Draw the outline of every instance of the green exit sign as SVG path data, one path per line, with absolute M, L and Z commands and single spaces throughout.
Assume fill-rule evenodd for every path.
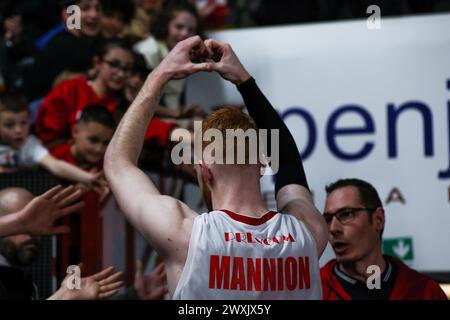
M 403 237 L 401 238 L 392 238 L 383 240 L 383 252 L 388 255 L 395 257 L 402 260 L 414 260 L 413 249 L 413 242 L 411 237 Z

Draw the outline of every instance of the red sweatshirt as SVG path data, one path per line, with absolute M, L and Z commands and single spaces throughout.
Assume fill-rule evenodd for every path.
M 71 152 L 71 148 L 73 144 L 69 143 L 61 145 L 60 145 L 51 150 L 51 154 L 56 158 L 64 161 L 79 167 L 79 166 Z M 88 171 L 94 168 L 101 170 L 103 167 L 103 161 L 99 161 L 95 166 L 92 166 L 88 168 L 83 168 L 81 169 L 86 170 Z
M 388 300 L 447 300 L 446 295 L 436 282 L 430 278 L 408 267 L 401 261 L 390 256 L 383 256 L 392 263 L 396 265 L 397 269 L 397 273 L 394 287 Z M 333 272 L 333 270 L 336 264 L 336 260 L 334 259 L 326 264 L 321 270 L 323 293 L 323 300 L 351 300 L 350 296 L 344 289 L 339 280 Z
M 41 140 L 46 143 L 59 139 L 71 139 L 71 128 L 76 122 L 77 114 L 89 104 L 99 104 L 103 105 L 111 112 L 115 112 L 117 104 L 116 99 L 112 96 L 100 98 L 95 92 L 84 77 L 77 77 L 63 82 L 52 90 L 46 97 L 38 110 L 35 125 L 36 133 Z M 171 130 L 178 125 L 173 122 L 164 122 L 154 118 L 150 123 L 145 137 L 146 141 L 156 139 L 160 145 L 166 145 L 169 139 L 169 135 Z

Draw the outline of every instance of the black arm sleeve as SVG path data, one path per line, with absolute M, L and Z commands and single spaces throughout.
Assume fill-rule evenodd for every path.
M 279 129 L 279 169 L 276 174 L 275 191 L 275 195 L 283 187 L 289 184 L 299 184 L 309 189 L 300 154 L 298 150 L 295 142 L 289 130 L 281 118 L 278 113 L 260 90 L 253 78 L 251 78 L 237 86 L 251 117 L 254 119 L 259 129 Z M 271 138 L 268 138 L 268 156 L 272 157 L 270 143 Z

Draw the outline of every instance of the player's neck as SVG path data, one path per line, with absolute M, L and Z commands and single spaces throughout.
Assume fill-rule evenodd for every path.
M 214 190 L 211 190 L 212 204 L 214 210 L 226 209 L 236 213 L 254 217 L 261 217 L 268 211 L 260 190 L 259 182 L 248 183 L 242 184 L 238 182 L 226 186 L 219 187 Z
M 372 272 L 374 271 L 368 272 L 368 267 L 372 265 L 376 265 L 380 268 L 380 272 L 383 273 L 386 267 L 386 262 L 382 254 L 381 250 L 374 250 L 362 259 L 355 262 L 345 264 L 343 263 L 339 265 L 340 270 L 352 277 L 359 280 L 366 281 L 369 276 L 374 273 Z

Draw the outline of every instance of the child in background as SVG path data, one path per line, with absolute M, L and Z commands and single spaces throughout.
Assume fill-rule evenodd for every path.
M 100 2 L 102 10 L 100 17 L 100 35 L 105 39 L 113 39 L 122 37 L 124 31 L 126 26 L 130 23 L 134 15 L 135 6 L 132 0 L 101 0 Z
M 81 168 L 87 171 L 101 171 L 103 166 L 103 159 L 107 146 L 113 135 L 116 124 L 113 114 L 107 110 L 104 106 L 96 104 L 86 106 L 78 115 L 77 123 L 72 127 L 72 141 L 54 148 L 51 152 L 54 157 Z M 99 202 L 102 203 L 109 193 L 109 188 L 106 185 L 102 186 L 97 186 L 93 188 L 100 196 Z
M 178 42 L 194 35 L 202 35 L 202 29 L 200 25 L 200 20 L 195 6 L 189 3 L 182 1 L 175 1 L 173 2 L 168 2 L 162 6 L 161 10 L 156 16 L 151 28 L 152 35 L 146 39 L 139 42 L 134 46 L 134 50 L 143 55 L 147 63 L 147 66 L 150 70 L 156 68 Z M 166 86 L 163 92 L 162 101 L 166 108 L 175 111 L 179 111 L 182 107 L 182 98 L 185 85 L 185 79 L 179 80 L 171 80 Z M 186 122 L 179 122 L 183 127 L 187 126 Z
M 72 230 L 71 234 L 62 236 L 58 244 L 59 250 L 59 260 L 62 278 L 65 274 L 64 266 L 72 264 L 78 261 L 82 261 L 90 271 L 98 269 L 102 264 L 101 255 L 97 254 L 102 250 L 102 236 L 103 227 L 101 209 L 110 192 L 108 186 L 106 185 L 101 187 L 87 188 L 80 188 L 84 191 L 83 200 L 87 205 L 80 212 L 80 214 L 65 218 L 62 222 Z M 103 165 L 103 158 L 108 144 L 113 135 L 115 127 L 115 120 L 113 114 L 102 105 L 95 104 L 87 106 L 78 113 L 75 124 L 72 128 L 72 141 L 54 148 L 51 152 L 57 158 L 86 170 L 101 170 Z
M 36 137 L 30 134 L 30 115 L 27 102 L 25 98 L 19 95 L 11 94 L 5 94 L 0 100 L 0 172 L 13 172 L 19 169 L 26 168 L 33 168 L 38 166 L 42 166 L 56 176 L 65 179 L 80 182 L 87 185 L 95 184 L 100 185 L 105 183 L 104 179 L 100 177 L 100 173 L 87 172 L 73 165 L 57 159 L 48 153 L 48 151 Z
M 35 124 L 36 134 L 50 150 L 61 144 L 66 144 L 71 138 L 71 130 L 76 121 L 77 114 L 90 104 L 102 104 L 111 112 L 116 114 L 119 107 L 123 102 L 123 89 L 130 74 L 133 63 L 133 54 L 125 42 L 118 40 L 106 42 L 100 47 L 93 62 L 93 66 L 96 71 L 96 76 L 92 81 L 83 76 L 74 78 L 63 82 L 56 87 L 47 95 L 42 104 L 38 109 Z M 176 123 L 166 123 L 157 119 L 152 119 L 145 139 L 156 139 L 160 145 L 165 145 L 170 142 L 170 134 Z
M 114 133 L 115 125 L 115 121 L 112 113 L 107 110 L 104 106 L 96 104 L 86 106 L 79 114 L 75 125 L 72 129 L 72 135 L 73 141 L 59 146 L 52 150 L 52 154 L 57 158 L 78 166 L 86 170 L 90 170 L 96 168 L 101 170 L 103 165 L 103 157 L 107 146 Z
M 83 110 L 85 106 L 92 104 L 100 104 L 105 106 L 110 112 L 114 112 L 120 98 L 122 89 L 126 82 L 133 62 L 133 56 L 126 43 L 119 41 L 111 41 L 103 44 L 99 49 L 93 62 L 93 66 L 96 71 L 96 77 L 91 81 L 83 76 L 78 77 L 62 82 L 47 95 L 42 104 L 38 109 L 35 124 L 36 134 L 41 140 L 50 150 L 59 145 L 67 143 L 71 138 L 71 131 L 72 127 L 76 122 L 76 117 L 79 112 Z

